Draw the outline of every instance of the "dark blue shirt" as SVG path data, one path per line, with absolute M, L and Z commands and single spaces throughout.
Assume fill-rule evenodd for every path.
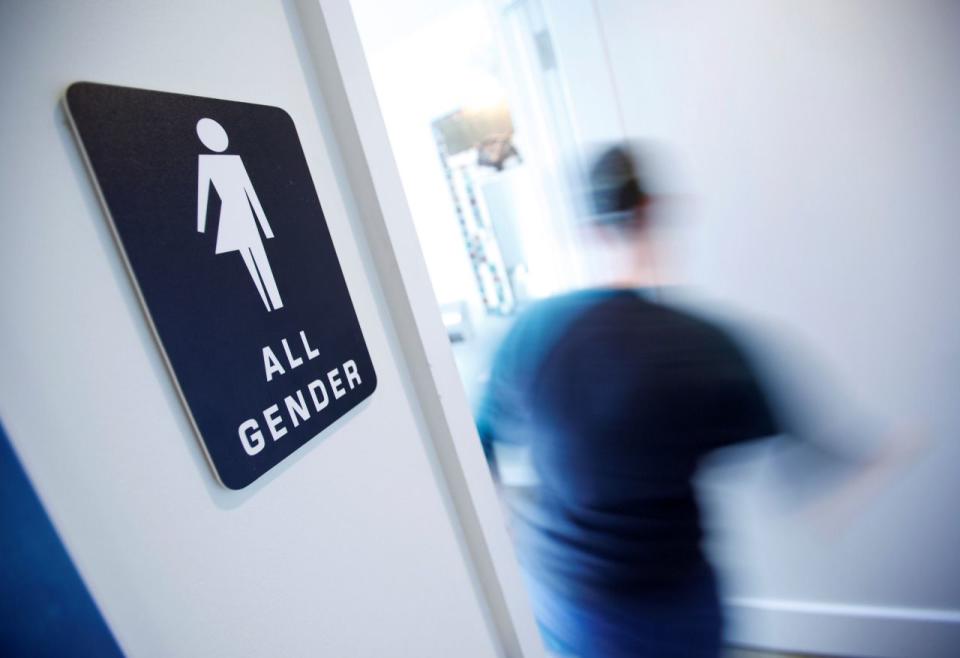
M 646 300 L 642 295 L 628 290 L 604 289 L 575 292 L 540 302 L 521 315 L 498 351 L 477 423 L 486 448 L 498 441 L 528 445 L 541 484 L 533 495 L 516 500 L 513 531 L 523 565 L 548 586 L 573 593 L 625 593 L 651 590 L 674 583 L 704 567 L 700 546 L 701 526 L 691 478 L 704 454 L 724 446 L 777 433 L 777 425 L 748 359 L 725 331 L 702 318 Z

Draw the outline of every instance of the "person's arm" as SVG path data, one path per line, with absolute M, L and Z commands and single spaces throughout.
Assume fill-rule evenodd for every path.
M 498 441 L 500 430 L 498 423 L 508 411 L 505 407 L 503 399 L 505 392 L 511 385 L 505 371 L 505 360 L 506 344 L 509 340 L 509 336 L 496 351 L 492 361 L 486 386 L 476 411 L 476 424 L 482 448 L 492 476 L 495 482 L 499 483 L 500 479 L 494 444 Z
M 827 367 L 795 341 L 791 344 L 753 340 L 762 386 L 768 389 L 784 435 L 773 454 L 777 480 L 794 505 L 798 505 L 822 527 L 834 530 L 847 526 L 860 510 L 901 472 L 918 459 L 928 444 L 926 433 L 918 428 L 885 426 L 859 407 L 855 396 L 838 382 Z
M 853 519 L 888 486 L 927 452 L 931 440 L 923 428 L 902 426 L 889 430 L 877 439 L 877 447 L 874 453 L 860 457 L 844 478 L 838 479 L 832 491 L 811 501 L 807 514 L 821 529 L 835 533 L 850 526 Z
M 484 391 L 476 410 L 476 423 L 483 450 L 494 479 L 499 483 L 502 465 L 497 462 L 497 445 L 510 444 L 515 446 L 526 429 L 525 385 L 520 374 L 529 366 L 529 349 L 524 349 L 527 321 L 522 317 L 517 319 L 500 343 L 493 355 Z

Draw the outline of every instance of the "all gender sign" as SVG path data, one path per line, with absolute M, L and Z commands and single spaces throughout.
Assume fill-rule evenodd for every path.
M 376 386 L 376 376 L 293 121 L 281 108 L 91 83 L 75 83 L 67 90 L 65 105 L 122 253 L 170 371 L 214 471 L 224 485 L 235 490 L 247 486 L 371 395 Z

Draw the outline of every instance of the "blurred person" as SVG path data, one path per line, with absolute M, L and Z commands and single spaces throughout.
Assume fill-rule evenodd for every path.
M 654 202 L 637 162 L 627 149 L 618 145 L 602 153 L 589 172 L 593 214 L 584 235 L 599 262 L 594 286 L 538 302 L 520 316 L 497 353 L 477 423 L 488 457 L 495 442 L 528 446 L 539 483 L 530 494 L 511 499 L 511 528 L 545 642 L 554 653 L 587 657 L 714 657 L 721 652 L 722 614 L 715 576 L 701 549 L 701 522 L 693 482 L 700 460 L 708 453 L 725 446 L 778 434 L 781 429 L 755 370 L 742 349 L 724 329 L 705 319 L 657 302 L 658 269 L 651 231 Z

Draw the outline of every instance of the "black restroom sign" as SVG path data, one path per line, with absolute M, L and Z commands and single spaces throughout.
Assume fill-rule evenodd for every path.
M 234 490 L 247 486 L 367 398 L 376 388 L 376 376 L 292 118 L 281 108 L 90 83 L 75 83 L 68 88 L 64 102 L 139 296 L 209 460 L 221 483 Z

